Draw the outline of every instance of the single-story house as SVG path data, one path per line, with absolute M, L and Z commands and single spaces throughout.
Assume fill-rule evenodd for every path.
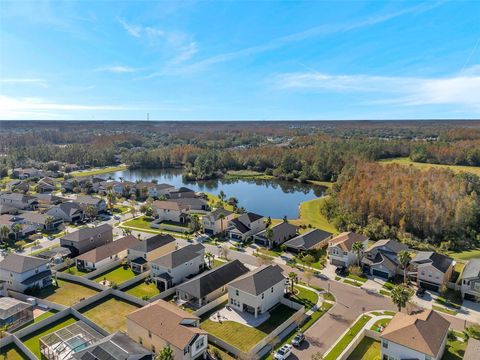
M 49 177 L 44 177 L 38 181 L 36 187 L 36 191 L 39 193 L 44 193 L 51 192 L 56 190 L 56 181 L 53 179 Z
M 0 193 L 0 205 L 7 205 L 16 208 L 20 210 L 36 210 L 38 206 L 38 201 L 32 196 L 19 193 Z
M 268 238 L 268 234 L 269 230 L 268 228 L 258 233 L 253 236 L 255 243 L 259 244 L 266 247 L 273 248 L 280 245 L 289 240 L 293 238 L 297 235 L 297 228 L 295 225 L 291 224 L 286 221 L 283 221 L 275 225 L 270 228 L 272 233 L 271 235 L 271 239 Z
M 104 212 L 106 209 L 106 201 L 101 198 L 96 197 L 94 196 L 85 195 L 81 196 L 77 196 L 77 200 L 76 198 L 75 202 L 78 203 L 85 212 L 87 208 L 91 206 L 95 209 L 97 214 L 100 213 Z
M 309 251 L 321 248 L 328 245 L 328 240 L 332 235 L 332 234 L 323 230 L 317 229 L 312 229 L 291 239 L 287 241 L 283 244 L 289 252 L 297 253 Z
M 128 248 L 127 253 L 127 258 L 133 271 L 139 273 L 145 271 L 149 268 L 148 262 L 176 249 L 176 241 L 174 237 L 170 235 L 158 234 L 141 241 L 137 244 Z
M 176 290 L 177 297 L 179 301 L 188 303 L 194 307 L 200 308 L 201 307 L 225 294 L 227 290 L 226 288 L 227 284 L 250 271 L 249 269 L 237 259 L 221 265 L 179 285 Z
M 389 239 L 382 240 L 379 240 L 369 247 L 365 252 L 361 261 L 364 272 L 368 273 L 369 275 L 376 276 L 387 279 L 392 278 L 396 275 L 400 275 L 403 274 L 402 266 L 397 258 L 397 254 L 401 251 L 408 250 L 408 246 L 397 241 Z
M 169 191 L 168 196 L 170 199 L 187 198 L 192 198 L 197 196 L 194 190 L 184 187 L 180 187 L 180 188 Z
M 8 182 L 7 181 L 6 188 L 9 191 L 13 191 L 26 193 L 29 189 L 30 187 L 28 182 L 16 179 L 17 180 L 12 180 Z
M 411 261 L 408 270 L 408 276 L 416 282 L 418 286 L 429 290 L 438 291 L 441 285 L 446 285 L 450 280 L 453 273 L 455 262 L 453 259 L 445 255 L 430 251 L 419 251 Z
M 128 249 L 139 244 L 139 240 L 133 235 L 129 235 L 98 247 L 80 255 L 75 258 L 77 268 L 80 270 L 84 270 L 93 271 L 115 261 L 126 257 Z
M 328 257 L 330 264 L 334 265 L 338 267 L 348 267 L 356 263 L 358 259 L 356 252 L 354 252 L 352 247 L 354 243 L 359 242 L 363 244 L 364 249 L 367 249 L 368 243 L 368 238 L 361 234 L 353 232 L 344 232 L 332 238 L 328 242 L 328 247 L 327 251 Z
M 49 215 L 35 212 L 21 212 L 20 214 L 16 215 L 16 217 L 20 223 L 25 224 L 31 225 L 40 230 L 53 230 L 57 228 L 63 223 L 62 219 L 56 219 Z
M 52 279 L 51 280 L 52 274 L 47 260 L 31 256 L 25 256 L 14 253 L 6 256 L 0 263 L 0 281 L 6 281 L 6 289 L 14 290 L 22 293 L 29 288 L 36 286 L 36 287 L 43 288 L 51 285 Z
M 415 315 L 408 315 L 400 312 L 396 314 L 380 335 L 381 341 L 381 359 L 414 359 L 439 360 L 442 358 L 446 345 L 450 322 L 433 310 L 427 310 Z

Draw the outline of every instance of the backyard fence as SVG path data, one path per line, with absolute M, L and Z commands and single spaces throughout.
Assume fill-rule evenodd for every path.
M 227 301 L 228 299 L 228 294 L 225 294 L 220 297 L 203 306 L 197 310 L 193 312 L 194 315 L 199 317 L 219 305 Z
M 380 341 L 380 334 L 379 332 L 363 328 L 356 336 L 348 345 L 344 350 L 339 356 L 336 360 L 347 360 L 349 357 L 365 337 L 365 336 L 374 339 L 372 340 Z
M 149 302 L 153 302 L 160 299 L 164 299 L 167 297 L 172 295 L 176 293 L 176 287 L 172 287 L 172 288 L 166 290 L 157 295 L 154 296 L 149 299 Z
M 101 291 L 108 289 L 108 287 L 87 278 L 77 276 L 70 274 L 59 272 L 56 273 L 56 278 L 83 285 Z
M 127 288 L 132 285 L 136 284 L 136 283 L 141 281 L 149 277 L 151 271 L 149 270 L 147 271 L 142 273 L 118 285 L 118 289 L 122 290 Z
M 98 269 L 88 273 L 83 276 L 83 277 L 87 279 L 91 279 L 97 277 L 97 276 L 109 271 L 122 264 L 123 260 L 124 259 L 118 259 L 109 264 L 105 265 Z
M 36 302 L 37 305 L 39 305 L 50 308 L 55 310 L 60 311 L 67 309 L 68 307 L 48 300 L 35 297 L 35 296 L 30 295 L 26 295 L 12 290 L 8 290 L 8 296 L 12 297 L 25 302 L 29 302 L 28 299 L 30 298 L 34 298 Z

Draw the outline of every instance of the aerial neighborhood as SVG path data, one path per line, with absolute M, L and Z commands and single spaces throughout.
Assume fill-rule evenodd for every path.
M 97 175 L 82 175 L 88 171 L 45 173 L 34 168 L 15 168 L 0 194 L 0 219 L 2 246 L 0 269 L 0 324 L 5 329 L 4 346 L 16 346 L 31 359 L 154 359 L 158 356 L 163 359 L 259 359 L 316 358 L 321 354 L 326 359 L 368 359 L 354 356 L 364 344 L 370 344 L 381 360 L 414 359 L 439 360 L 459 342 L 465 342 L 466 355 L 476 350 L 475 336 L 462 338 L 459 334 L 476 331 L 480 312 L 464 310 L 480 298 L 480 261 L 476 259 L 459 263 L 444 253 L 428 249 L 416 249 L 395 239 L 372 239 L 370 234 L 353 231 L 342 232 L 299 223 L 296 219 L 272 219 L 270 214 L 258 214 L 237 206 L 237 201 L 227 201 L 224 194 L 216 195 L 152 181 L 113 180 Z M 346 325 L 324 325 L 335 312 L 335 304 L 347 301 L 355 308 L 355 315 Z M 328 347 L 315 343 L 325 336 L 330 338 Z M 350 327 L 356 331 L 353 336 L 343 333 Z

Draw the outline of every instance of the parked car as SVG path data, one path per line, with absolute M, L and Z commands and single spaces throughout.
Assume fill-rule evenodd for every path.
M 305 339 L 305 335 L 303 333 L 299 332 L 293 339 L 292 341 L 292 345 L 296 347 L 300 346 L 300 345 Z
M 420 286 L 416 292 L 416 296 L 420 298 L 423 298 L 425 294 L 426 290 L 423 288 L 421 287 Z
M 205 241 L 209 240 L 209 236 L 205 234 L 202 234 L 195 238 L 196 242 L 201 243 Z
M 286 344 L 284 345 L 274 353 L 274 359 L 279 360 L 284 360 L 288 358 L 291 354 L 293 349 L 292 345 L 288 344 Z
M 114 217 L 115 220 L 120 220 L 120 216 L 116 215 Z
M 54 240 L 55 239 L 54 236 L 50 235 L 46 238 L 49 240 Z
M 336 268 L 335 273 L 340 276 L 345 276 L 347 275 L 347 271 L 348 271 L 347 267 L 343 266 L 341 266 Z

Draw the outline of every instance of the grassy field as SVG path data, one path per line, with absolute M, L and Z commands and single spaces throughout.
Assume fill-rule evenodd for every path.
M 313 180 L 308 180 L 308 183 L 315 185 L 322 186 L 327 188 L 331 188 L 333 186 L 334 182 L 323 181 Z
M 220 201 L 220 198 L 216 195 L 209 193 L 204 193 L 207 195 L 209 204 L 211 206 L 213 206 Z M 223 202 L 223 205 L 226 210 L 233 211 L 233 206 L 225 202 Z
M 144 281 L 141 282 L 133 285 L 124 290 L 127 293 L 131 295 L 135 296 L 139 298 L 144 298 L 142 297 L 147 296 L 150 298 L 159 294 L 160 292 L 155 283 L 146 284 Z
M 106 278 L 109 281 L 117 284 L 118 285 L 134 277 L 135 277 L 135 273 L 129 268 L 125 269 L 123 266 L 119 266 L 107 272 L 101 274 L 92 279 L 93 281 L 100 282 Z
M 224 177 L 224 178 L 229 179 L 252 179 L 259 180 L 257 179 L 266 180 L 270 180 L 275 178 L 271 175 L 267 175 L 261 172 L 254 171 L 250 170 L 242 170 L 234 171 L 236 170 L 231 170 L 227 172 L 227 173 Z
M 480 167 L 470 166 L 446 165 L 415 162 L 406 157 L 402 157 L 400 158 L 396 158 L 392 159 L 382 160 L 380 162 L 385 164 L 389 164 L 394 163 L 402 165 L 411 165 L 417 167 L 421 169 L 440 168 L 446 168 L 451 170 L 455 172 L 467 172 L 475 174 L 480 176 Z
M 456 260 L 465 261 L 476 258 L 480 258 L 480 249 L 475 249 L 471 250 L 468 250 L 460 252 L 448 252 L 447 254 Z
M 209 315 L 218 309 L 215 309 L 204 316 L 201 322 L 201 328 L 243 351 L 247 352 L 256 344 L 291 316 L 292 316 L 295 311 L 287 306 L 280 305 L 270 312 L 270 318 L 258 327 L 256 328 L 249 327 L 239 323 L 231 321 L 225 321 L 221 323 L 212 321 L 209 319 Z
M 365 337 L 359 344 L 348 358 L 347 360 L 380 360 L 381 355 L 380 346 L 380 342 L 367 337 Z
M 126 316 L 138 308 L 139 307 L 135 305 L 114 297 L 107 297 L 84 308 L 80 309 L 81 313 L 93 321 L 104 329 L 111 333 L 118 331 L 126 331 Z
M 78 302 L 83 298 L 87 298 L 94 295 L 99 291 L 79 284 L 58 279 L 57 279 L 58 286 L 51 286 L 42 290 L 38 296 L 38 297 L 60 304 L 67 306 L 71 306 Z
M 69 174 L 73 176 L 74 177 L 90 176 L 103 174 L 117 171 L 121 171 L 127 169 L 127 165 L 120 165 L 118 166 L 114 166 L 94 169 L 81 171 L 76 171 Z
M 149 230 L 155 230 L 150 227 L 150 225 L 153 220 L 153 218 L 145 216 L 141 216 L 134 219 L 129 220 L 123 223 L 124 226 L 128 227 L 132 227 L 144 229 Z
M 28 360 L 28 357 L 24 355 L 18 347 L 14 344 L 10 344 L 0 350 L 0 360 Z
M 21 339 L 24 344 L 40 359 L 42 359 L 40 348 L 39 339 L 44 336 L 69 325 L 76 322 L 78 320 L 72 316 L 69 316 L 58 321 L 46 327 L 42 328 L 26 337 Z

